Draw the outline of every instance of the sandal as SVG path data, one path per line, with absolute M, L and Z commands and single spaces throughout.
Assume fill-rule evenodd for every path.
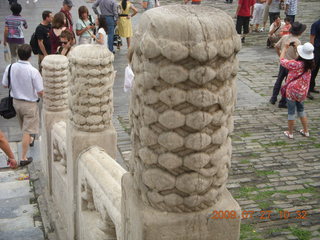
M 305 137 L 309 137 L 309 135 L 310 137 L 309 132 L 304 132 L 304 130 L 302 129 L 299 131 L 301 135 Z
M 30 138 L 32 139 L 31 143 L 28 145 L 31 147 L 35 146 L 34 145 L 34 143 L 36 135 L 34 134 L 30 134 Z
M 20 166 L 25 166 L 29 164 L 33 161 L 33 158 L 32 157 L 28 157 L 27 160 L 20 160 Z
M 290 139 L 293 139 L 293 134 L 291 134 L 287 131 L 286 131 L 284 132 L 283 132 L 285 136 L 286 136 Z

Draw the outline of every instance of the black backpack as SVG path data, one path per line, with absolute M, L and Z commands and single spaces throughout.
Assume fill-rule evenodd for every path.
M 34 32 L 31 37 L 30 43 L 31 49 L 32 47 L 32 51 L 35 55 L 38 54 L 39 54 L 39 49 L 38 40 L 37 40 L 35 32 Z

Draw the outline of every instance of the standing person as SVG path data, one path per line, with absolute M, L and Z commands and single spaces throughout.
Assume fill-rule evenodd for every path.
M 72 33 L 67 29 L 63 31 L 62 32 L 59 38 L 60 38 L 60 41 L 61 45 L 57 50 L 57 54 L 58 54 L 62 55 L 67 56 L 72 48 L 74 43 L 74 38 Z
M 313 71 L 312 71 L 310 84 L 308 97 L 309 99 L 313 99 L 313 96 L 309 93 L 319 93 L 319 90 L 315 89 L 315 80 L 319 71 L 320 65 L 320 18 L 319 20 L 313 23 L 311 27 L 310 41 L 313 45 L 314 47 L 314 55 L 315 67 Z
M 42 13 L 42 17 L 43 21 L 37 26 L 35 33 L 35 36 L 37 40 L 39 48 L 38 55 L 38 60 L 39 70 L 41 73 L 41 63 L 45 56 L 51 54 L 50 32 L 51 28 L 51 24 L 53 20 L 53 16 L 51 11 L 45 11 Z
M 32 162 L 32 157 L 27 157 L 27 154 L 29 146 L 33 146 L 34 138 L 34 134 L 38 134 L 39 130 L 39 119 L 38 98 L 43 96 L 43 80 L 38 70 L 32 66 L 29 60 L 31 56 L 31 46 L 27 44 L 23 44 L 18 49 L 18 55 L 20 60 L 18 62 L 11 65 L 11 89 L 10 94 L 13 98 L 13 105 L 16 111 L 19 122 L 23 133 L 22 142 L 22 154 L 20 164 L 22 166 L 26 165 Z M 8 86 L 8 71 L 10 66 L 8 66 L 3 76 L 2 84 L 6 87 Z
M 281 21 L 281 20 L 280 16 L 276 16 L 275 19 L 275 21 L 271 24 L 268 37 L 270 44 L 269 48 L 270 47 L 274 47 L 275 44 L 279 41 L 282 36 L 281 34 L 282 30 L 285 25 L 285 23 Z
M 256 0 L 256 2 L 254 6 L 253 23 L 255 26 L 255 30 L 256 32 L 260 31 L 261 32 L 263 31 L 262 26 L 260 30 L 259 27 L 259 26 L 263 24 L 263 16 L 265 5 L 265 1 L 267 0 Z
M 0 147 L 7 156 L 8 160 L 7 161 L 7 165 L 8 165 L 13 169 L 17 167 L 17 163 L 15 159 L 15 157 L 11 149 L 8 141 L 2 131 L 0 131 Z
M 269 13 L 270 25 L 275 21 L 276 17 L 276 16 L 280 16 L 280 5 L 281 1 L 279 0 L 267 0 L 267 4 L 269 5 Z
M 249 33 L 249 25 L 250 17 L 251 17 L 253 13 L 253 9 L 255 2 L 255 0 L 239 0 L 238 3 L 238 5 L 235 16 L 237 20 L 236 23 L 236 27 L 237 33 L 242 36 L 241 38 L 242 44 L 243 42 L 244 44 L 246 35 Z M 242 29 L 243 27 L 243 34 L 241 35 Z
M 108 49 L 108 29 L 105 17 L 101 16 L 100 16 L 96 19 L 96 23 L 98 30 L 97 36 L 95 36 L 96 43 L 102 45 L 106 46 Z
M 73 4 L 71 0 L 64 0 L 63 3 L 63 5 L 61 9 L 60 8 L 60 12 L 61 12 L 65 15 L 66 19 L 65 26 L 66 27 L 73 33 L 73 21 L 72 17 L 71 10 L 73 6 Z
M 191 5 L 192 4 L 199 5 L 201 4 L 201 0 L 191 0 Z M 184 0 L 184 3 L 187 4 L 190 0 Z M 152 1 L 154 0 L 149 0 Z
M 118 25 L 118 29 L 120 37 L 122 37 L 126 38 L 127 42 L 127 46 L 129 49 L 130 45 L 130 39 L 132 36 L 132 27 L 131 18 L 136 15 L 138 11 L 137 10 L 128 0 L 122 0 L 121 4 L 120 5 L 121 12 L 119 15 Z M 134 11 L 133 12 L 130 16 L 130 10 Z
M 52 22 L 52 27 L 50 30 L 50 37 L 51 53 L 56 53 L 57 49 L 60 45 L 60 41 L 59 37 L 62 32 L 63 31 L 67 29 L 65 26 L 65 22 L 66 20 L 65 15 L 61 12 L 59 12 L 55 14 Z
M 93 20 L 86 6 L 81 6 L 80 8 L 79 6 L 78 12 L 79 18 L 76 24 L 76 35 L 79 36 L 79 44 L 88 44 L 92 43 L 92 39 L 95 34 L 94 33 L 95 25 Z
M 285 11 L 286 17 L 290 18 L 290 22 L 292 23 L 295 22 L 295 16 L 297 15 L 298 7 L 298 0 L 286 0 L 285 3 Z
M 288 131 L 283 132 L 288 138 L 293 139 L 293 130 L 295 122 L 295 112 L 297 108 L 297 113 L 304 128 L 300 130 L 300 134 L 306 137 L 309 137 L 309 133 L 307 119 L 306 115 L 304 111 L 304 106 L 303 101 L 306 99 L 311 77 L 311 71 L 315 65 L 313 60 L 314 56 L 313 52 L 314 48 L 311 43 L 306 43 L 297 47 L 292 46 L 297 49 L 298 54 L 298 58 L 295 60 L 289 60 L 285 58 L 286 52 L 290 46 L 290 44 L 286 43 L 280 55 L 280 64 L 288 70 L 288 76 L 286 82 L 287 86 L 286 91 L 286 96 L 288 107 Z
M 280 56 L 280 55 L 284 48 L 286 44 L 294 43 L 295 47 L 301 44 L 299 38 L 305 30 L 306 29 L 306 25 L 298 22 L 294 22 L 290 30 L 290 34 L 284 36 L 279 40 L 275 46 L 278 55 Z M 276 103 L 277 99 L 283 80 L 287 77 L 288 71 L 286 68 L 281 65 L 280 66 L 278 76 L 276 81 L 274 85 L 272 96 L 269 101 L 270 103 L 274 105 Z M 296 51 L 294 47 L 290 46 L 286 51 L 285 58 L 289 60 L 293 60 L 297 58 L 298 56 Z M 286 100 L 283 96 L 279 102 L 278 108 L 287 108 L 286 104 Z
M 115 26 L 118 18 L 118 10 L 117 12 L 118 7 L 117 3 L 113 0 L 96 0 L 92 7 L 94 12 L 99 16 L 100 15 L 105 16 L 106 20 L 108 29 L 108 47 L 110 51 L 114 53 L 113 45 L 114 35 Z M 99 14 L 97 8 L 99 6 L 101 13 L 102 14 Z
M 4 39 L 3 43 L 6 47 L 8 42 L 10 50 L 11 56 L 11 62 L 13 63 L 17 61 L 17 51 L 18 47 L 22 44 L 24 44 L 24 36 L 22 28 L 22 25 L 26 30 L 28 26 L 25 18 L 20 15 L 20 14 L 22 10 L 22 6 L 21 5 L 17 3 L 13 3 L 10 8 L 12 15 L 6 17 L 5 20 Z

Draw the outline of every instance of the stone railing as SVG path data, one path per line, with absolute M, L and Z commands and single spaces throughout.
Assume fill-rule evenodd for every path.
M 114 81 L 113 54 L 101 45 L 79 45 L 72 50 L 68 59 L 60 56 L 46 57 L 43 64 L 46 92 L 50 93 L 44 101 L 43 154 L 43 168 L 48 174 L 48 195 L 57 216 L 53 221 L 56 226 L 58 238 L 62 240 L 174 240 L 239 240 L 240 219 L 210 220 L 212 211 L 231 211 L 240 212 L 240 207 L 225 187 L 231 162 L 231 140 L 229 136 L 233 129 L 233 113 L 236 96 L 235 84 L 238 64 L 236 54 L 242 46 L 231 18 L 222 11 L 208 7 L 179 5 L 162 7 L 149 10 L 143 14 L 129 53 L 135 77 L 129 114 L 132 128 L 132 151 L 128 173 L 115 161 L 116 149 L 116 133 L 112 124 L 113 102 L 112 86 Z

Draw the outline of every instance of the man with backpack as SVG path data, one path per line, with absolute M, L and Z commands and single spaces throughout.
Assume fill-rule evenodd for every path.
M 51 49 L 49 32 L 51 28 L 51 23 L 53 19 L 53 16 L 51 11 L 45 11 L 42 13 L 42 17 L 43 21 L 38 25 L 34 34 L 34 35 L 31 40 L 30 44 L 32 47 L 33 52 L 38 54 L 38 60 L 39 70 L 41 73 L 41 63 L 45 56 L 51 54 Z

